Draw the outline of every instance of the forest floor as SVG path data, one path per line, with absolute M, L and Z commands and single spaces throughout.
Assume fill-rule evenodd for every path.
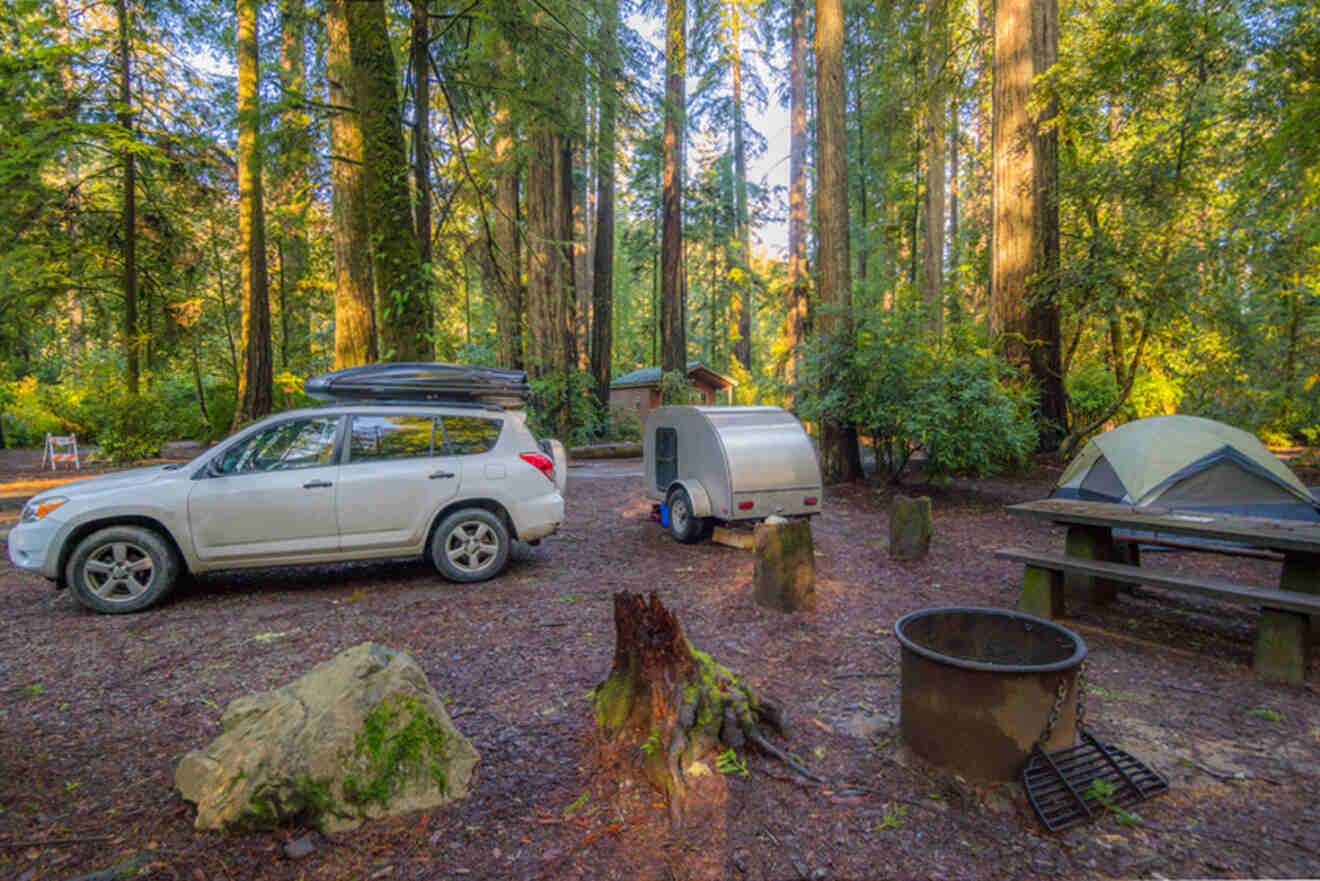
M 920 608 L 948 605 L 1015 606 L 1022 568 L 991 557 L 998 546 L 1060 549 L 1063 530 L 1004 513 L 1003 505 L 1045 496 L 1059 470 L 1046 462 L 1016 477 L 902 488 L 934 499 L 935 535 L 927 560 L 895 563 L 886 555 L 889 485 L 860 483 L 832 489 L 815 524 L 818 610 L 791 616 L 765 611 L 752 602 L 752 554 L 714 544 L 678 545 L 650 518 L 638 459 L 571 466 L 567 522 L 559 534 L 518 555 L 503 576 L 481 585 L 450 585 L 419 560 L 220 574 L 191 580 L 164 606 L 139 615 L 105 616 L 84 611 L 41 579 L 0 564 L 0 879 L 68 879 L 129 863 L 151 879 L 669 879 L 683 862 L 684 842 L 672 839 L 658 793 L 601 772 L 586 693 L 608 673 L 613 653 L 612 593 L 657 590 L 695 646 L 744 674 L 752 687 L 786 707 L 791 739 L 782 745 L 828 782 L 811 784 L 770 759 L 748 756 L 749 776 L 730 775 L 726 851 L 714 855 L 728 879 L 1319 877 L 1320 873 L 1320 669 L 1301 687 L 1262 683 L 1250 671 L 1255 625 L 1252 611 L 1141 587 L 1103 610 L 1063 620 L 1089 643 L 1087 718 L 1090 729 L 1166 775 L 1171 791 L 1134 808 L 1139 820 L 1123 826 L 1114 815 L 1061 834 L 1045 833 L 1017 784 L 978 786 L 923 763 L 900 744 L 897 617 Z M 171 787 L 177 761 L 217 736 L 222 709 L 236 697 L 284 684 L 347 647 L 369 640 L 412 653 L 482 756 L 471 796 L 443 809 L 368 823 L 295 859 L 285 847 L 307 830 L 231 838 L 193 830 L 194 810 Z M 1278 562 L 1180 551 L 1147 555 L 1145 564 L 1269 584 L 1278 579 Z M 52 478 L 34 469 L 36 457 L 0 453 L 0 516 L 12 522 L 23 500 Z

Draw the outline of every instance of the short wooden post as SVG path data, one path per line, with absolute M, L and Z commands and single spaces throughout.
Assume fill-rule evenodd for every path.
M 1107 527 L 1080 525 L 1069 525 L 1065 543 L 1065 553 L 1070 556 L 1096 561 L 1113 562 L 1116 558 L 1111 530 Z M 1113 599 L 1118 589 L 1118 584 L 1111 580 L 1095 576 L 1067 573 L 1064 580 L 1066 592 L 1069 599 L 1095 605 L 1103 605 Z
M 1065 616 L 1066 607 L 1063 572 L 1026 565 L 1024 572 L 1019 608 L 1023 613 L 1046 619 L 1052 619 Z
M 756 602 L 760 605 L 782 611 L 814 610 L 816 605 L 814 569 L 814 548 L 810 524 L 807 519 L 791 520 L 773 516 L 756 525 L 754 576 Z
M 912 498 L 897 494 L 892 500 L 889 513 L 890 538 L 889 543 L 889 555 L 891 559 L 913 561 L 923 559 L 927 556 L 932 535 L 932 511 L 931 500 L 927 497 Z
M 1310 656 L 1310 616 L 1283 610 L 1264 608 L 1260 614 L 1258 625 L 1258 635 L 1253 663 L 1253 671 L 1263 677 L 1299 684 L 1305 682 Z

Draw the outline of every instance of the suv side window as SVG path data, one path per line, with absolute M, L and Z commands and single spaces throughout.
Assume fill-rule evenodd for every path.
M 473 455 L 487 452 L 494 448 L 502 428 L 502 420 L 469 416 L 454 416 L 446 415 L 441 417 L 446 439 L 444 453 L 448 455 Z
M 341 418 L 336 416 L 286 421 L 267 428 L 228 450 L 216 461 L 215 470 L 221 475 L 294 469 L 330 465 L 333 460 L 334 444 Z
M 432 456 L 434 448 L 434 423 L 432 417 L 397 415 L 358 415 L 353 417 L 349 440 L 349 462 L 378 461 Z

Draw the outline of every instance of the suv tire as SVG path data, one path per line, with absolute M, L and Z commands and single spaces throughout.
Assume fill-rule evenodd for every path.
M 154 530 L 133 526 L 114 526 L 91 533 L 77 545 L 65 569 L 65 576 L 77 602 L 90 609 L 109 614 L 141 611 L 163 600 L 175 586 L 180 567 L 178 555 L 171 544 Z
M 479 508 L 467 508 L 452 513 L 441 522 L 432 539 L 431 555 L 434 566 L 449 580 L 459 582 L 475 582 L 487 580 L 500 573 L 507 565 L 511 542 L 509 532 L 502 519 L 489 511 Z

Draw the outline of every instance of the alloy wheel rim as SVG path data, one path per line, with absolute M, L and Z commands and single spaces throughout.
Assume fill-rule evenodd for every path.
M 486 523 L 479 521 L 468 521 L 457 526 L 449 535 L 446 542 L 446 555 L 451 564 L 462 571 L 469 573 L 477 573 L 489 567 L 499 552 L 499 541 L 492 528 Z
M 141 547 L 133 543 L 120 541 L 111 543 L 97 550 L 89 556 L 83 567 L 85 585 L 90 592 L 102 600 L 110 602 L 126 602 L 137 598 L 149 589 L 154 578 L 155 571 L 151 556 Z

